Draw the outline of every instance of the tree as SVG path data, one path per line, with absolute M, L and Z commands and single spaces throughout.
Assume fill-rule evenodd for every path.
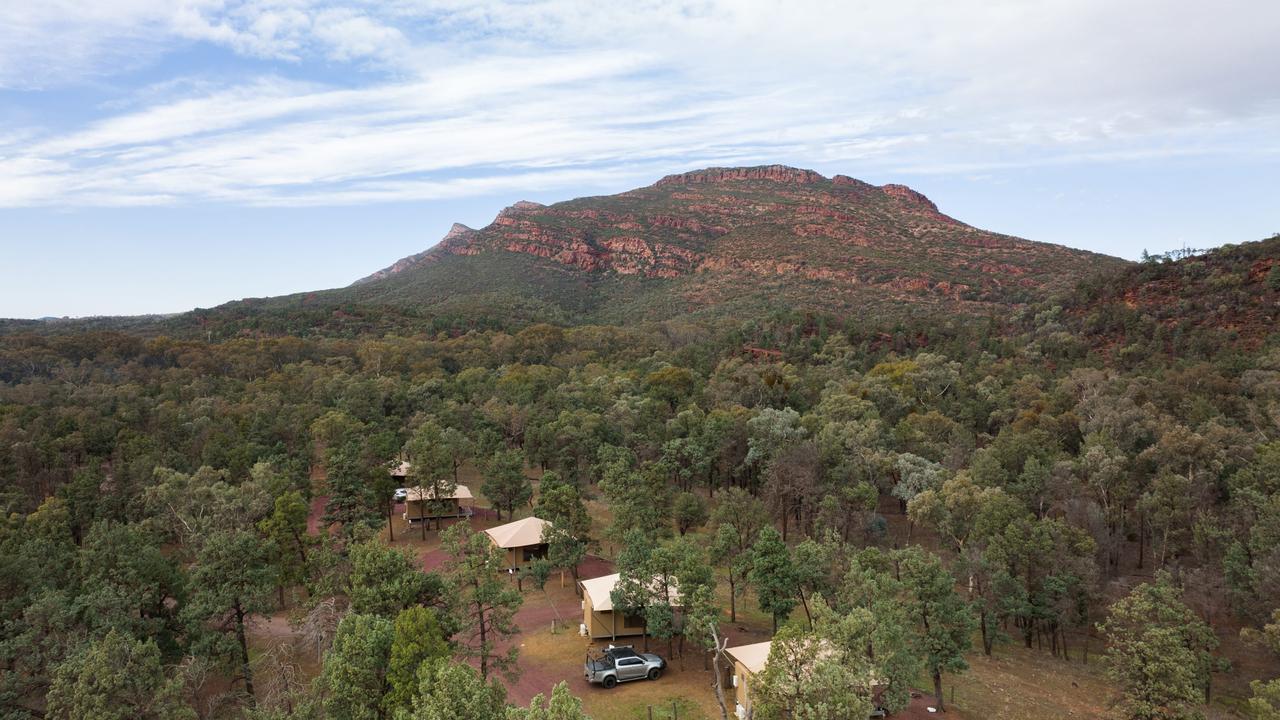
M 457 489 L 454 447 L 448 442 L 443 428 L 433 419 L 428 419 L 417 428 L 402 450 L 402 454 L 408 458 L 409 464 L 408 482 L 418 491 L 420 496 L 419 509 L 424 515 L 419 518 L 423 541 L 426 537 L 426 520 L 425 513 L 429 504 L 452 496 Z
M 443 595 L 442 582 L 437 574 L 423 572 L 418 565 L 417 557 L 410 551 L 389 547 L 375 538 L 351 545 L 349 553 L 351 569 L 348 579 L 347 592 L 353 612 L 378 615 L 390 619 L 412 605 L 431 602 Z
M 762 529 L 768 522 L 767 510 L 761 501 L 742 488 L 730 487 L 721 494 L 712 518 L 715 529 L 710 548 L 710 557 L 715 566 L 726 568 L 730 591 L 730 622 L 737 622 L 736 600 L 743 590 L 752 566 L 752 546 Z
M 397 720 L 506 720 L 505 690 L 495 682 L 488 682 L 469 665 L 438 659 L 422 663 L 418 673 L 419 684 L 410 712 L 402 712 L 397 715 Z
M 789 407 L 781 410 L 766 408 L 746 423 L 749 450 L 744 462 L 750 467 L 767 468 L 778 452 L 804 439 L 807 435 L 807 430 L 801 425 L 799 412 Z
M 540 693 L 532 699 L 528 708 L 513 708 L 508 711 L 506 720 L 592 720 L 582 709 L 582 701 L 571 693 L 566 682 L 562 681 L 553 687 L 549 700 Z
M 306 579 L 307 549 L 314 541 L 307 533 L 309 506 L 297 490 L 289 490 L 275 498 L 272 514 L 259 522 L 259 529 L 265 536 L 269 544 L 279 586 L 279 601 L 282 608 L 285 604 L 284 596 L 286 586 L 300 584 Z
M 519 671 L 515 665 L 516 647 L 511 647 L 506 653 L 498 654 L 496 648 L 500 641 L 518 633 L 513 617 L 522 603 L 522 596 L 503 579 L 505 560 L 503 552 L 491 543 L 487 535 L 473 532 L 467 523 L 457 523 L 442 534 L 442 545 L 449 557 L 444 566 L 444 575 L 461 622 L 462 633 L 455 637 L 457 655 L 479 661 L 481 679 L 487 680 L 492 668 L 507 676 L 513 676 Z
M 1274 291 L 1280 291 L 1280 263 L 1273 262 L 1272 266 L 1267 275 L 1267 284 L 1270 289 Z
M 945 672 L 958 673 L 969 668 L 964 656 L 971 646 L 971 637 L 976 625 L 972 610 L 955 591 L 955 580 L 943 567 L 938 558 L 915 545 L 894 553 L 894 560 L 899 566 L 909 617 L 913 620 L 917 646 L 925 659 L 925 668 L 933 680 L 937 705 L 940 711 L 945 710 L 942 688 L 942 677 Z
M 546 561 L 549 569 L 569 570 L 576 583 L 578 577 L 578 567 L 585 558 L 587 551 L 587 544 L 573 535 L 571 531 L 558 525 L 551 524 L 544 526 L 541 539 L 547 546 L 547 552 Z
M 796 586 L 797 582 L 788 549 L 780 534 L 770 525 L 761 530 L 751 552 L 752 560 L 749 579 L 756 592 L 760 608 L 771 615 L 775 634 L 781 619 L 785 619 L 796 605 Z
M 119 631 L 111 630 L 104 637 L 88 644 L 83 651 L 69 658 L 57 668 L 47 695 L 47 717 L 57 720 L 194 720 L 196 713 L 182 701 L 182 680 L 167 676 L 161 663 L 160 651 L 151 640 L 136 640 Z
M 439 659 L 447 659 L 452 653 L 434 610 L 418 606 L 405 608 L 396 616 L 386 672 L 388 690 L 382 704 L 388 713 L 393 713 L 399 709 L 409 709 L 418 687 L 418 670 L 423 663 Z
M 872 539 L 875 535 L 876 531 L 873 521 L 879 497 L 875 487 L 865 481 L 850 485 L 843 485 L 826 494 L 818 504 L 815 516 L 815 535 L 822 536 L 829 532 L 836 534 L 844 542 L 849 542 L 855 530 L 860 531 L 865 539 Z
M 1142 584 L 1111 606 L 1106 621 L 1098 626 L 1107 639 L 1107 673 L 1121 688 L 1121 697 L 1116 709 L 1127 720 L 1177 720 L 1200 717 L 1196 707 L 1209 681 L 1209 674 L 1214 665 L 1211 653 L 1217 644 L 1216 636 L 1184 603 L 1169 574 L 1161 570 L 1153 583 Z
M 785 446 L 775 451 L 767 467 L 763 494 L 776 516 L 782 521 L 782 536 L 785 541 L 788 535 L 789 520 L 793 518 L 803 526 L 821 475 L 821 462 L 817 445 L 811 441 Z
M 1254 695 L 1249 701 L 1249 707 L 1255 717 L 1261 720 L 1280 720 L 1280 677 L 1269 681 L 1254 680 L 1250 684 Z M 1251 629 L 1242 630 L 1241 635 L 1246 641 L 1263 646 L 1271 651 L 1273 655 L 1280 656 L 1280 609 L 1272 612 L 1272 621 L 1264 626 L 1261 632 Z
M 892 494 L 902 502 L 904 507 L 919 494 L 927 490 L 941 487 L 946 476 L 946 470 L 940 465 L 918 456 L 904 452 L 897 457 L 895 464 L 898 480 L 891 490 Z
M 908 512 L 912 520 L 931 527 L 941 535 L 958 555 L 964 555 L 970 539 L 976 535 L 981 540 L 1026 513 L 1019 503 L 999 488 L 976 486 L 967 473 L 962 473 L 942 483 L 941 487 L 923 490 L 908 502 Z
M 513 515 L 514 507 L 526 505 L 532 497 L 533 491 L 531 482 L 524 472 L 524 454 L 518 450 L 500 449 L 494 453 L 484 466 L 486 479 L 480 490 L 498 512 L 498 518 L 501 519 L 501 512 L 505 509 L 509 517 Z
M 185 599 L 184 579 L 175 561 L 165 555 L 156 533 L 150 532 L 141 524 L 124 524 L 102 520 L 94 523 L 88 530 L 77 558 L 79 582 L 76 604 L 86 626 L 96 634 L 115 628 L 137 637 L 147 637 L 155 640 L 163 655 L 177 655 L 180 639 L 185 633 L 178 620 L 174 601 Z
M 1166 471 L 1158 474 L 1152 481 L 1148 490 L 1142 495 L 1138 504 L 1153 533 L 1153 538 L 1159 536 L 1157 567 L 1163 568 L 1169 553 L 1180 554 L 1191 538 L 1193 519 L 1201 504 L 1191 480 L 1187 476 Z
M 599 485 L 608 501 L 614 518 L 608 532 L 613 542 L 621 542 L 633 531 L 639 531 L 651 543 L 671 533 L 670 490 L 662 474 L 654 467 L 639 469 L 633 453 L 625 449 L 602 445 L 600 452 L 601 479 Z
M 247 695 L 253 703 L 254 691 L 245 623 L 249 615 L 270 612 L 278 580 L 271 566 L 268 546 L 256 533 L 245 530 L 218 530 L 209 535 L 197 553 L 190 574 L 190 600 L 183 612 L 192 628 L 212 628 L 213 633 L 201 633 L 207 654 L 214 656 L 234 656 L 238 660 Z
M 708 518 L 708 513 L 706 502 L 699 496 L 691 492 L 683 492 L 676 496 L 673 505 L 673 514 L 678 534 L 683 535 L 690 530 L 698 528 L 705 524 Z
M 383 709 L 383 698 L 387 691 L 388 661 L 394 636 L 391 620 L 375 615 L 352 613 L 345 616 L 339 625 L 332 647 L 326 655 L 319 681 L 325 691 L 324 706 L 327 716 L 347 720 L 380 720 L 385 717 Z
M 727 720 L 729 714 L 723 685 L 726 670 L 734 665 L 725 652 L 729 641 L 720 631 L 721 612 L 715 594 L 714 574 L 703 557 L 688 564 L 681 572 L 677 579 L 681 592 L 681 603 L 684 607 L 684 637 L 711 654 L 713 668 L 712 683 L 723 718 Z
M 914 619 L 911 615 L 905 587 L 892 571 L 892 560 L 885 552 L 869 547 L 854 557 L 840 593 L 842 611 L 861 609 L 870 613 L 874 620 L 869 634 L 845 632 L 829 633 L 835 643 L 851 653 L 862 648 L 875 667 L 878 679 L 883 683 L 881 702 L 892 712 L 900 711 L 909 704 L 911 688 L 923 669 L 924 657 L 919 651 Z
M 752 681 L 752 716 L 761 720 L 838 720 L 867 717 L 871 710 L 871 667 L 865 655 L 844 653 L 826 638 L 817 633 L 802 631 L 793 626 L 786 626 L 774 636 L 765 668 Z M 865 611 L 856 619 L 868 625 L 873 621 Z
M 558 474 L 553 471 L 547 471 L 540 481 L 539 496 L 533 512 L 536 516 L 550 522 L 557 527 L 565 529 L 574 537 L 584 543 L 589 543 L 592 521 L 585 504 L 577 487 L 562 480 Z
M 620 577 L 610 594 L 615 613 L 643 617 L 645 626 L 644 636 L 645 648 L 647 652 L 649 638 L 671 638 L 674 632 L 674 614 L 670 595 L 674 587 L 674 578 L 669 575 L 659 578 L 653 577 L 658 565 L 655 558 L 658 548 L 639 530 L 631 530 L 623 540 L 623 548 L 617 557 L 616 568 Z
M 380 463 L 386 458 L 369 458 L 368 453 L 372 446 L 366 441 L 370 430 L 363 423 L 344 411 L 332 410 L 313 421 L 310 427 L 311 439 L 324 463 L 328 496 L 325 507 L 324 520 L 326 524 L 339 523 L 344 534 L 349 537 L 363 526 L 372 526 L 386 511 L 388 496 L 382 493 L 387 476 Z

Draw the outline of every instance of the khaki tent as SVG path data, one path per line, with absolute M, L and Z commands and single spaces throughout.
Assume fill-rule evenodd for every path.
M 508 568 L 522 568 L 535 560 L 546 557 L 547 546 L 542 539 L 545 528 L 550 527 L 550 522 L 534 517 L 530 517 L 485 530 L 495 546 L 504 550 Z
M 474 497 L 466 485 L 456 485 L 452 494 L 437 500 L 434 496 L 434 488 L 413 487 L 407 490 L 404 518 L 411 523 L 424 519 L 460 517 L 469 517 L 473 514 Z
M 752 678 L 763 670 L 769 657 L 772 640 L 725 649 L 726 654 L 734 661 L 733 674 L 731 682 L 735 689 L 736 701 L 735 713 L 740 719 L 749 717 L 751 709 L 750 684 Z
M 772 647 L 772 640 L 735 647 L 726 648 L 725 652 L 734 662 L 731 684 L 735 689 L 736 703 L 735 714 L 742 719 L 750 717 L 752 708 L 751 685 L 754 678 L 765 669 Z M 818 640 L 818 647 L 811 647 L 806 642 L 807 656 L 818 662 L 824 661 L 831 662 L 837 661 L 835 648 L 825 640 Z M 885 687 L 884 681 L 878 679 L 874 673 L 867 677 L 865 688 L 877 706 L 880 701 L 880 695 Z
M 645 622 L 641 615 L 630 615 L 614 610 L 611 593 L 619 582 L 620 574 L 616 574 L 580 581 L 579 584 L 582 590 L 583 626 L 587 635 L 594 639 L 645 634 Z M 670 595 L 671 601 L 677 612 L 677 628 L 680 624 L 679 609 L 679 593 L 673 589 Z

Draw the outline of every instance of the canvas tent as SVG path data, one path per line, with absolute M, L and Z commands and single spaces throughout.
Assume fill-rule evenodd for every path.
M 752 705 L 751 686 L 753 681 L 766 667 L 772 648 L 772 640 L 734 647 L 726 648 L 725 652 L 734 663 L 731 684 L 734 688 L 736 704 L 735 711 L 736 716 L 744 720 L 752 716 Z M 815 662 L 840 662 L 835 647 L 825 640 L 817 640 L 817 647 L 813 646 L 813 640 L 809 640 L 804 643 L 805 654 Z M 880 702 L 880 696 L 886 684 L 873 673 L 866 678 L 865 688 L 869 693 L 874 704 L 878 706 Z
M 620 574 L 615 574 L 579 581 L 579 585 L 582 591 L 583 627 L 587 636 L 593 639 L 645 634 L 645 623 L 643 617 L 638 615 L 630 615 L 613 607 L 612 592 L 619 582 Z M 679 614 L 679 593 L 673 589 L 669 597 L 673 606 Z
M 410 523 L 425 519 L 432 519 L 471 516 L 473 512 L 474 498 L 468 487 L 464 485 L 456 485 L 452 494 L 438 499 L 434 497 L 434 488 L 412 487 L 408 488 L 405 506 L 404 518 Z
M 551 526 L 550 522 L 534 517 L 529 517 L 485 530 L 493 544 L 504 551 L 508 568 L 518 569 L 526 566 L 535 560 L 546 557 L 547 546 L 542 539 L 545 528 Z
M 726 648 L 725 652 L 734 661 L 732 683 L 735 689 L 736 703 L 735 713 L 740 719 L 749 717 L 751 708 L 750 687 L 751 678 L 763 671 L 769 656 L 772 640 L 735 647 Z
M 389 472 L 391 476 L 399 482 L 403 482 L 409 475 L 411 471 L 412 465 L 406 461 L 400 461 L 397 466 L 390 469 Z

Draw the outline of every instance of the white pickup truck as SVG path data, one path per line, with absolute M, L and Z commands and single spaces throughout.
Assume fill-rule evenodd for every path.
M 585 663 L 585 675 L 588 682 L 598 684 L 607 689 L 612 688 L 620 682 L 644 679 L 656 680 L 661 676 L 666 665 L 665 660 L 656 654 L 644 653 L 636 653 L 633 647 L 609 645 L 602 653 L 596 654 L 588 653 Z

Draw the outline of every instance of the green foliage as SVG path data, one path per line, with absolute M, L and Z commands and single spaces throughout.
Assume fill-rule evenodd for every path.
M 349 550 L 351 572 L 348 581 L 348 594 L 353 612 L 377 615 L 391 620 L 408 607 L 419 603 L 430 602 L 440 595 L 441 582 L 438 576 L 422 572 L 415 555 L 407 550 L 389 547 L 375 538 L 352 545 Z
M 752 716 L 765 720 L 835 720 L 866 717 L 871 710 L 870 663 L 864 652 L 846 653 L 823 635 L 801 631 L 792 626 L 782 628 L 774 637 L 765 669 L 751 680 Z M 865 614 L 857 621 L 869 625 L 872 619 Z
M 499 654 L 498 645 L 519 631 L 513 620 L 524 598 L 510 583 L 503 572 L 505 563 L 504 553 L 491 543 L 487 535 L 472 532 L 467 523 L 456 523 L 442 534 L 442 546 L 449 555 L 444 567 L 444 575 L 453 609 L 459 620 L 460 631 L 453 637 L 457 654 L 461 657 L 478 661 L 481 677 L 487 680 L 490 671 L 496 671 L 508 677 L 513 677 L 519 672 L 515 664 L 517 648 L 513 646 Z
M 910 690 L 924 668 L 925 658 L 916 633 L 915 620 L 904 583 L 893 574 L 891 557 L 875 549 L 867 549 L 852 559 L 851 565 L 838 594 L 840 610 L 859 610 L 870 613 L 874 620 L 869 632 L 849 632 L 857 627 L 845 627 L 836 616 L 834 626 L 832 619 L 820 614 L 819 627 L 834 627 L 828 633 L 834 643 L 848 653 L 867 648 L 874 659 L 877 677 L 884 682 L 882 702 L 891 711 L 896 712 L 906 707 L 910 701 Z
M 894 553 L 894 561 L 899 568 L 907 614 L 914 626 L 915 646 L 923 658 L 926 671 L 933 679 L 936 701 L 940 709 L 945 705 L 942 693 L 942 677 L 944 673 L 961 673 L 969 668 L 964 656 L 971 648 L 971 638 L 977 624 L 972 610 L 956 591 L 954 578 L 942 565 L 939 559 L 916 546 L 911 546 Z
M 49 688 L 47 717 L 59 720 L 183 720 L 196 718 L 196 713 L 184 704 L 181 679 L 167 677 L 161 662 L 160 652 L 153 642 L 136 640 L 116 630 L 112 630 L 60 665 Z
M 383 697 L 388 689 L 388 664 L 395 635 L 392 622 L 382 616 L 351 613 L 344 617 L 338 627 L 332 647 L 326 655 L 319 683 L 324 689 L 324 710 L 329 717 L 357 720 L 379 720 L 384 716 L 382 709 Z
M 638 533 L 652 542 L 671 533 L 670 511 L 670 489 L 661 474 L 652 469 L 640 470 L 634 454 L 625 449 L 602 445 L 600 453 L 600 488 L 608 500 L 613 514 L 613 522 L 608 531 L 609 538 L 619 543 L 631 533 Z
M 571 693 L 566 682 L 561 680 L 552 690 L 550 698 L 545 698 L 541 693 L 532 699 L 528 708 L 511 708 L 507 714 L 507 720 L 591 720 L 582 709 L 582 701 Z
M 268 545 L 255 533 L 245 530 L 217 530 L 207 537 L 196 555 L 194 565 L 190 571 L 190 597 L 183 611 L 188 627 L 197 638 L 195 644 L 203 654 L 231 663 L 237 663 L 249 697 L 255 695 L 245 626 L 248 616 L 270 612 L 277 579 L 271 564 Z
M 1217 645 L 1217 640 L 1210 628 L 1185 605 L 1169 574 L 1161 572 L 1154 583 L 1141 584 L 1109 609 L 1107 620 L 1098 627 L 1108 640 L 1107 659 L 1108 675 L 1121 687 L 1122 696 L 1116 711 L 1127 720 L 1173 720 L 1202 717 L 1197 707 L 1215 664 L 1210 653 Z
M 422 664 L 418 673 L 418 690 L 414 696 L 411 710 L 396 713 L 397 720 L 505 720 L 507 716 L 504 690 L 495 682 L 489 683 L 469 665 L 441 660 L 433 660 Z
M 426 662 L 449 658 L 451 650 L 434 610 L 415 605 L 402 611 L 395 618 L 386 672 L 386 681 L 388 689 L 382 704 L 390 714 L 399 709 L 408 709 L 418 688 L 418 669 Z
M 486 478 L 481 488 L 481 492 L 499 512 L 499 518 L 504 509 L 510 517 L 516 507 L 528 504 L 533 494 L 532 484 L 524 472 L 524 454 L 517 450 L 504 450 L 497 450 L 483 466 Z
M 672 507 L 673 517 L 678 533 L 683 535 L 691 530 L 699 528 L 707 522 L 709 514 L 706 502 L 697 494 L 686 492 L 676 495 Z
M 760 607 L 772 616 L 775 627 L 791 613 L 797 603 L 796 593 L 797 581 L 789 552 L 779 532 L 770 526 L 762 529 L 751 551 L 752 564 L 749 573 L 750 582 L 755 591 Z
M 574 569 L 592 540 L 592 519 L 612 515 L 608 536 L 633 578 L 665 574 L 683 591 L 687 643 L 715 652 L 722 617 L 704 567 L 710 558 L 730 584 L 730 619 L 748 586 L 770 614 L 849 649 L 867 643 L 894 708 L 922 670 L 952 672 L 963 623 L 932 561 L 857 549 L 884 540 L 879 505 L 897 496 L 962 593 L 988 653 L 1007 631 L 1060 655 L 1103 613 L 1101 587 L 1123 583 L 1132 569 L 1177 568 L 1187 604 L 1203 617 L 1262 629 L 1276 607 L 1280 560 L 1280 444 L 1275 443 L 1280 371 L 1268 274 L 1280 239 L 1125 269 L 1049 301 L 1030 289 L 969 287 L 960 304 L 1017 296 L 1026 306 L 997 305 L 991 318 L 886 315 L 884 309 L 920 306 L 866 294 L 856 312 L 839 316 L 775 307 L 819 288 L 787 277 L 746 288 L 716 288 L 672 280 L 600 276 L 584 288 L 557 270 L 491 257 L 498 276 L 468 272 L 470 258 L 443 258 L 460 299 L 428 308 L 261 300 L 206 313 L 199 333 L 184 320 L 0 324 L 0 696 L 5 714 L 35 717 L 56 674 L 109 634 L 154 643 L 162 667 L 182 666 L 195 696 L 201 671 L 237 689 L 230 702 L 247 706 L 254 665 L 241 630 L 257 616 L 291 604 L 299 631 L 318 652 L 331 645 L 348 598 L 355 613 L 384 619 L 431 605 L 443 637 L 459 633 L 457 655 L 499 665 L 514 588 L 467 539 L 449 583 L 379 543 L 362 542 L 389 514 L 390 464 L 400 452 L 413 466 L 411 482 L 451 488 L 461 463 L 475 459 L 495 483 L 482 490 L 508 513 L 527 501 L 517 456 L 544 470 L 535 513 L 553 522 L 548 561 L 535 566 L 540 583 L 557 567 Z M 302 684 L 281 696 L 274 668 L 264 659 L 251 718 L 317 716 L 301 701 L 290 713 L 278 699 L 303 697 Z M 332 528 L 307 534 L 313 468 Z M 848 619 L 869 611 L 877 622 L 869 634 L 825 619 L 823 602 Z M 640 598 L 657 633 L 674 624 L 667 608 Z M 1196 651 L 1196 692 L 1219 661 Z M 726 299 L 714 312 L 685 315 L 688 300 Z M 572 319 L 628 315 L 625 325 L 572 325 Z M 1046 263 L 1038 268 L 1065 287 L 1072 274 Z M 529 293 L 491 290 L 503 279 L 517 279 Z M 710 529 L 701 531 L 700 497 L 711 498 Z M 922 607 L 949 620 L 924 632 Z M 636 320 L 645 312 L 675 319 L 655 325 Z M 1257 701 L 1272 702 L 1274 688 L 1260 681 Z M 625 298 L 620 304 L 579 302 L 587 297 Z M 473 635 L 483 614 L 487 644 Z M 540 303 L 549 287 L 565 296 Z M 691 542 L 667 542 L 680 529 Z M 956 243 L 968 263 L 974 248 Z

